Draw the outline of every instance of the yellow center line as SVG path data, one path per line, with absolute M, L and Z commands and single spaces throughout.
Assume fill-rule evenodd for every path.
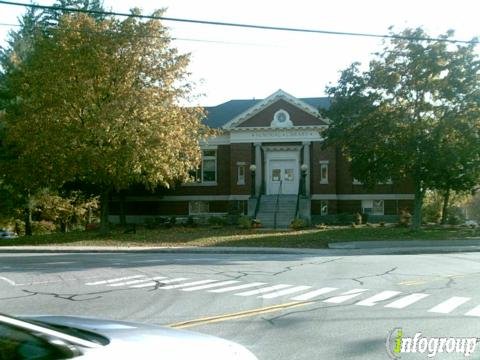
M 253 316 L 261 314 L 269 313 L 297 307 L 304 306 L 315 303 L 315 301 L 311 301 L 307 302 L 298 301 L 294 302 L 287 303 L 266 307 L 249 310 L 240 312 L 230 313 L 214 316 L 202 318 L 182 322 L 174 323 L 167 326 L 175 328 L 185 328 L 212 323 L 220 322 L 230 320 Z
M 407 280 L 397 283 L 400 285 L 407 285 L 405 286 L 424 284 L 430 282 L 441 281 L 445 281 L 443 280 L 448 279 L 461 278 L 467 276 L 465 275 L 460 274 L 458 275 L 436 276 L 428 279 L 424 278 L 420 278 Z

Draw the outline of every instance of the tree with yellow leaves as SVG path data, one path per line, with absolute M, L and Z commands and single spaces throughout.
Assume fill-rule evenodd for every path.
M 192 96 L 192 86 L 188 79 L 188 55 L 181 54 L 173 47 L 166 28 L 157 20 L 141 21 L 133 16 L 121 20 L 112 17 L 101 20 L 95 19 L 85 14 L 69 14 L 61 17 L 57 26 L 36 33 L 29 56 L 8 73 L 4 80 L 11 101 L 6 105 L 3 119 L 4 145 L 14 155 L 3 168 L 25 192 L 44 187 L 57 188 L 68 182 L 81 182 L 94 185 L 100 194 L 102 231 L 108 231 L 108 202 L 111 191 L 124 189 L 133 184 L 141 184 L 151 189 L 160 186 L 170 186 L 174 181 L 187 179 L 189 170 L 196 167 L 200 159 L 199 141 L 209 132 L 201 123 L 203 113 L 200 108 L 184 106 Z M 160 10 L 153 15 L 162 15 Z

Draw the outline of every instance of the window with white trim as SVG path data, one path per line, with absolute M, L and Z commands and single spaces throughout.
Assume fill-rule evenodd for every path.
M 215 184 L 217 180 L 217 151 L 214 149 L 210 149 L 206 150 L 202 150 L 202 158 L 201 163 L 199 168 L 190 172 L 191 177 L 195 180 L 193 180 L 194 183 Z
M 190 201 L 189 204 L 189 214 L 191 215 L 198 214 L 202 214 L 209 213 L 209 202 L 207 201 Z
M 328 184 L 328 169 L 329 165 L 328 161 L 320 161 L 320 183 L 323 184 Z
M 322 217 L 324 215 L 328 215 L 328 201 L 326 200 L 322 200 L 320 204 L 321 209 L 321 213 Z
M 384 215 L 384 200 L 362 200 L 362 213 L 366 214 L 377 215 Z
M 245 185 L 245 166 L 244 164 L 241 164 L 237 165 L 237 185 Z

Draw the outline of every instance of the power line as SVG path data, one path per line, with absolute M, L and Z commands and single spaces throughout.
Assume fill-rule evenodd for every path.
M 278 45 L 266 44 L 259 43 L 241 42 L 230 41 L 209 39 L 193 38 L 189 38 L 171 37 L 170 39 L 173 41 L 199 42 L 203 43 L 218 44 L 232 45 L 251 46 L 267 46 L 278 47 Z M 133 35 L 134 37 L 139 38 L 153 38 L 164 39 L 165 37 L 153 35 Z M 0 26 L 16 27 L 20 27 L 20 24 L 4 23 L 0 23 Z M 84 33 L 86 30 L 75 30 L 69 29 L 68 32 Z
M 58 6 L 50 6 L 34 4 L 29 4 L 0 0 L 0 4 L 33 8 L 48 10 L 56 10 L 60 11 L 84 13 L 96 15 L 130 17 L 144 19 L 168 21 L 206 25 L 230 27 L 253 29 L 278 31 L 291 32 L 346 36 L 381 38 L 399 39 L 406 40 L 437 41 L 453 43 L 460 43 L 471 44 L 478 41 L 471 41 L 451 39 L 427 37 L 411 37 L 398 35 L 378 34 L 354 32 L 345 32 L 314 29 L 284 27 L 239 23 L 212 21 L 193 19 L 178 18 L 150 15 L 146 15 L 108 11 L 103 11 L 69 8 Z

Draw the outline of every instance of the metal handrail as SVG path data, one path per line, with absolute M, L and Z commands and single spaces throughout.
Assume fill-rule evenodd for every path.
M 302 181 L 302 177 L 299 182 L 298 192 L 297 194 L 296 205 L 294 218 L 295 220 L 298 216 L 299 208 L 299 202 L 303 186 Z
M 282 192 L 282 185 L 283 179 L 281 179 L 279 185 L 279 189 L 277 193 L 275 205 L 274 212 L 274 229 L 278 228 L 277 227 L 277 215 L 279 208 L 279 198 Z
M 264 192 L 265 182 L 262 180 L 260 188 L 259 195 L 258 195 L 255 207 L 253 218 L 256 219 L 259 209 L 260 204 L 260 200 L 263 193 Z

